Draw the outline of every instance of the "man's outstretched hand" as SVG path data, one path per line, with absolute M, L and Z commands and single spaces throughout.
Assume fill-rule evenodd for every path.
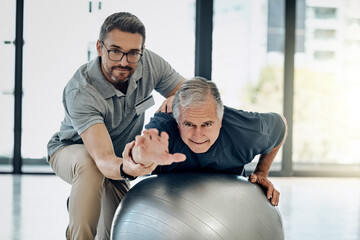
M 135 145 L 132 151 L 132 156 L 134 161 L 148 167 L 152 164 L 161 165 L 169 165 L 175 162 L 180 162 L 185 161 L 186 157 L 183 153 L 178 153 L 170 154 L 168 148 L 169 135 L 165 132 L 160 133 L 160 137 L 157 129 L 149 129 L 143 131 L 143 135 L 139 136 L 136 136 L 135 141 Z
M 123 170 L 128 174 L 134 176 L 139 176 L 149 174 L 159 165 L 169 165 L 175 162 L 180 162 L 185 161 L 186 157 L 183 153 L 178 153 L 170 154 L 168 148 L 168 143 L 169 137 L 166 132 L 162 132 L 159 137 L 158 129 L 143 130 L 143 135 L 136 136 L 135 141 L 127 144 L 123 152 Z
M 266 193 L 266 197 L 268 198 L 273 206 L 278 206 L 280 194 L 278 190 L 276 190 L 274 186 L 270 181 L 267 176 L 267 175 L 261 172 L 255 172 L 250 175 L 249 180 L 251 183 L 255 183 L 259 185 L 264 189 Z

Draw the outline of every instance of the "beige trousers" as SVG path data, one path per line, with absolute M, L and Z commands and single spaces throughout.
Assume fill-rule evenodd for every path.
M 81 240 L 82 239 L 110 239 L 111 226 L 114 214 L 119 204 L 129 189 L 129 183 L 124 181 L 116 181 L 105 178 L 99 170 L 83 144 L 76 144 L 61 148 L 49 159 L 50 165 L 57 175 L 72 186 L 71 189 L 69 205 L 69 226 L 71 239 Z

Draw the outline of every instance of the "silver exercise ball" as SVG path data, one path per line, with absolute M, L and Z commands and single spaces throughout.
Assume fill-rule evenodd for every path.
M 228 240 L 235 239 L 258 240 L 284 240 L 284 234 L 281 216 L 276 207 L 272 206 L 262 190 L 258 185 L 250 183 L 246 178 L 240 176 L 228 174 L 191 172 L 193 173 L 174 173 L 150 176 L 136 184 L 127 194 L 119 206 L 114 216 L 111 233 L 111 239 L 143 240 L 182 240 L 223 239 Z

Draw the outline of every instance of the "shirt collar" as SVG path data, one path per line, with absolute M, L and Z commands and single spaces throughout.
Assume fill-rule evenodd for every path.
M 122 92 L 117 89 L 107 80 L 102 72 L 101 67 L 101 57 L 98 56 L 98 57 L 93 60 L 89 62 L 87 70 L 88 78 L 90 82 L 97 90 L 103 97 L 105 99 L 113 97 L 115 94 L 118 98 L 119 97 L 125 96 Z M 138 86 L 137 81 L 141 79 L 142 75 L 142 62 L 141 60 L 138 64 L 136 69 L 133 75 L 128 81 L 129 81 L 129 83 L 126 95 L 131 95 L 131 94 L 137 87 Z

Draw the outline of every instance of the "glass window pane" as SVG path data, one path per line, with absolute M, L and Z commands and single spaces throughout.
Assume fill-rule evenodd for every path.
M 328 166 L 333 167 L 360 164 L 360 117 L 358 104 L 360 100 L 360 83 L 359 79 L 360 73 L 360 6 L 359 1 L 345 0 L 347 1 L 306 1 L 306 15 L 304 19 L 305 31 L 304 39 L 306 48 L 304 53 L 297 53 L 295 57 L 295 78 L 293 152 L 294 170 L 312 169 L 327 170 Z
M 316 2 L 321 5 L 317 7 L 314 6 L 312 7 L 315 19 L 336 19 L 337 10 L 339 9 L 332 7 L 324 7 L 320 0 Z
M 217 85 L 221 92 L 224 104 L 230 106 L 248 111 L 267 112 L 276 112 L 281 114 L 283 110 L 283 72 L 284 58 L 283 54 L 284 44 L 284 0 L 277 1 L 257 0 L 250 1 L 246 0 L 228 1 L 214 0 L 214 9 L 213 46 L 212 73 L 212 79 Z M 271 170 L 280 170 L 281 160 L 281 152 L 278 153 Z M 257 161 L 253 161 L 251 168 Z
M 25 1 L 24 6 L 24 36 L 23 91 L 22 150 L 22 156 L 24 160 L 23 171 L 51 171 L 45 161 L 47 143 L 52 135 L 58 130 L 64 114 L 62 104 L 62 90 L 66 83 L 74 73 L 76 69 L 87 61 L 87 38 L 90 34 L 85 26 L 92 26 L 92 24 L 86 21 L 87 14 L 86 3 L 83 1 L 75 1 L 65 0 L 58 4 L 43 0 L 34 0 L 30 2 Z M 38 166 L 41 162 L 45 166 L 41 168 Z
M 25 1 L 24 54 L 24 86 L 23 109 L 23 134 L 22 153 L 24 160 L 30 159 L 24 169 L 29 169 L 31 163 L 42 161 L 46 155 L 46 146 L 49 139 L 59 128 L 64 115 L 62 103 L 62 92 L 65 85 L 80 66 L 97 56 L 96 47 L 96 42 L 101 25 L 107 16 L 117 11 L 128 11 L 138 16 L 145 25 L 147 32 L 146 48 L 152 50 L 160 55 L 170 63 L 177 71 L 185 77 L 190 77 L 194 75 L 195 0 L 177 1 L 158 0 L 154 1 L 141 0 L 131 1 L 110 0 L 106 1 L 77 1 L 65 0 L 58 4 L 44 0 L 34 0 L 29 3 Z M 147 120 L 154 113 L 163 100 L 161 96 L 155 94 L 156 106 L 147 111 Z M 160 13 L 158 9 L 167 9 Z
M 12 172 L 12 166 L 14 135 L 14 97 L 13 93 L 14 89 L 15 54 L 15 46 L 13 42 L 15 39 L 15 2 L 10 0 L 5 0 L 2 4 L 0 10 L 0 22 L 3 23 L 1 27 L 0 36 L 0 72 L 1 76 L 0 85 L 0 113 L 1 111 L 0 124 L 0 171 Z

